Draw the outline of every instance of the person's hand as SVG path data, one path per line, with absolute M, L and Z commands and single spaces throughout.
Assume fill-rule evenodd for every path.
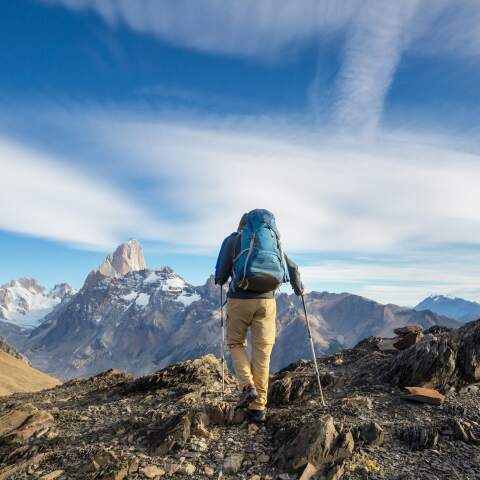
M 302 297 L 307 295 L 308 291 L 306 288 L 304 288 L 301 293 L 301 295 Z

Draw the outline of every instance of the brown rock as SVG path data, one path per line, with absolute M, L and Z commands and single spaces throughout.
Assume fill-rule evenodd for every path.
M 244 454 L 236 454 L 228 456 L 224 460 L 223 465 L 223 469 L 225 473 L 235 473 L 239 471 L 241 467 L 244 458 Z
M 147 465 L 139 470 L 139 472 L 143 474 L 146 478 L 153 479 L 157 477 L 163 476 L 165 473 L 165 471 L 159 467 L 155 465 Z
M 215 470 L 211 467 L 207 465 L 205 465 L 204 468 L 204 473 L 208 476 L 213 476 L 215 474 Z
M 161 423 L 158 427 L 148 433 L 147 438 L 153 455 L 163 455 L 175 447 L 181 448 L 185 447 L 190 436 L 191 419 L 188 414 L 181 413 L 168 418 Z
M 384 440 L 384 432 L 382 428 L 375 422 L 371 422 L 361 426 L 359 433 L 360 439 L 372 446 L 379 446 L 383 444 Z
M 164 466 L 165 472 L 170 475 L 172 475 L 178 472 L 181 466 L 181 465 L 177 463 L 168 462 L 164 464 Z
M 418 387 L 405 387 L 408 393 L 399 395 L 401 399 L 410 400 L 422 403 L 426 403 L 436 405 L 440 405 L 444 403 L 445 398 L 446 397 L 439 392 L 435 390 L 426 388 Z
M 41 430 L 45 430 L 54 425 L 54 419 L 51 414 L 43 410 L 39 410 L 31 404 L 25 404 L 20 407 L 7 413 L 0 418 L 0 437 L 4 443 L 22 443 Z
M 356 410 L 371 410 L 373 407 L 373 402 L 371 398 L 366 396 L 356 396 L 352 397 L 343 398 L 342 402 L 345 407 L 350 408 Z
M 196 468 L 193 464 L 189 463 L 183 463 L 180 468 L 179 471 L 180 474 L 187 475 L 191 475 L 195 472 Z
M 54 480 L 60 477 L 64 474 L 64 471 L 62 470 L 56 470 L 52 472 L 47 474 L 40 477 L 40 480 Z
M 408 333 L 403 336 L 397 341 L 394 342 L 393 345 L 397 350 L 405 350 L 418 343 L 423 337 L 423 333 L 419 332 L 411 332 L 413 333 Z
M 268 455 L 264 453 L 260 453 L 262 454 L 258 455 L 257 460 L 262 463 L 268 463 L 270 459 L 269 455 Z
M 249 434 L 254 434 L 258 432 L 259 428 L 257 424 L 253 423 L 249 423 L 247 427 L 247 430 Z
M 324 416 L 317 423 L 304 425 L 290 441 L 283 441 L 275 455 L 274 461 L 283 469 L 291 469 L 296 470 L 304 467 L 309 463 L 318 468 L 328 467 L 335 463 L 342 463 L 344 459 L 350 457 L 353 451 L 354 445 L 354 441 L 351 432 L 337 431 L 331 416 Z
M 423 332 L 423 330 L 420 326 L 414 325 L 405 325 L 405 326 L 394 329 L 394 332 L 396 335 L 403 336 L 413 333 L 419 333 Z

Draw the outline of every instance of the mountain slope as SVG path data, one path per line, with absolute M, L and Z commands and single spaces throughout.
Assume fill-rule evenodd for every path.
M 0 320 L 14 325 L 21 328 L 33 328 L 39 325 L 44 317 L 54 309 L 59 304 L 64 300 L 68 298 L 75 292 L 69 285 L 64 283 L 56 285 L 49 291 L 32 278 L 20 278 L 0 286 Z
M 60 384 L 61 382 L 38 370 L 32 368 L 25 357 L 20 354 L 0 336 L 0 396 L 7 395 L 18 392 L 34 392 L 53 387 Z
M 132 239 L 127 246 L 121 246 L 96 269 L 89 274 L 82 289 L 66 301 L 57 306 L 27 338 L 21 339 L 15 344 L 25 353 L 35 366 L 60 378 L 89 375 L 114 367 L 138 374 L 144 374 L 173 363 L 209 353 L 220 354 L 220 326 L 219 291 L 210 277 L 203 286 L 197 287 L 190 284 L 168 267 L 152 270 L 145 268 L 141 246 Z M 306 298 L 315 346 L 319 353 L 334 352 L 345 346 L 352 346 L 367 335 L 392 335 L 394 328 L 411 322 L 426 328 L 438 323 L 455 327 L 458 323 L 430 312 L 421 312 L 392 305 L 381 305 L 371 300 L 346 293 L 338 294 L 311 292 Z M 277 296 L 277 341 L 272 356 L 272 369 L 277 370 L 300 358 L 311 358 L 301 303 L 297 297 L 283 293 Z M 122 274 L 114 265 L 123 265 Z
M 431 295 L 418 304 L 414 309 L 419 311 L 428 310 L 464 322 L 475 320 L 480 318 L 480 303 L 470 301 L 460 298 L 441 295 Z

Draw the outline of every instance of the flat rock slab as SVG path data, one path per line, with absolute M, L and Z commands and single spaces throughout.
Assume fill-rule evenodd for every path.
M 394 329 L 394 333 L 397 335 L 402 336 L 412 333 L 419 333 L 423 332 L 423 330 L 420 326 L 416 325 L 405 325 L 405 326 Z
M 405 387 L 408 393 L 401 394 L 400 397 L 405 400 L 409 400 L 418 402 L 422 403 L 426 403 L 435 405 L 439 405 L 443 404 L 445 400 L 445 396 L 436 390 L 420 387 Z

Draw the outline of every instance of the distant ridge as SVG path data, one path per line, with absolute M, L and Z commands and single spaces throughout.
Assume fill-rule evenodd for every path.
M 415 307 L 415 310 L 420 311 L 429 310 L 438 314 L 443 315 L 462 322 L 466 322 L 478 319 L 480 318 L 480 303 L 463 299 L 458 297 L 443 295 L 431 295 L 426 298 Z

